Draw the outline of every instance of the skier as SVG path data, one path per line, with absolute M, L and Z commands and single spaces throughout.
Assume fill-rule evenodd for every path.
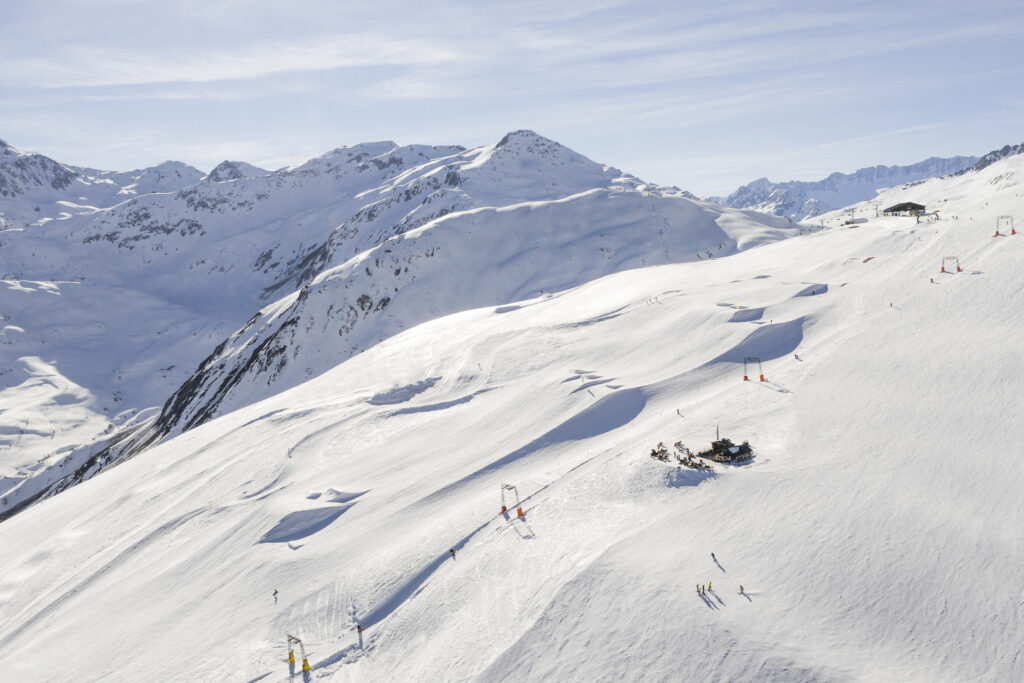
M 798 354 L 795 353 L 794 356 L 795 359 L 799 361 L 800 359 L 798 355 Z
M 740 594 L 744 594 L 744 589 L 742 585 L 739 586 L 740 590 Z
M 699 596 L 701 593 L 701 588 L 699 584 L 697 584 L 696 587 L 696 591 Z
M 453 561 L 455 558 L 456 552 L 453 547 L 450 550 L 451 557 L 452 555 Z
M 709 591 L 713 590 L 712 589 L 712 583 L 709 581 L 707 589 Z
M 712 551 L 711 555 L 712 559 L 717 563 L 717 560 L 714 553 Z
M 277 604 L 278 600 L 278 591 L 276 588 L 273 593 L 273 596 L 275 605 Z

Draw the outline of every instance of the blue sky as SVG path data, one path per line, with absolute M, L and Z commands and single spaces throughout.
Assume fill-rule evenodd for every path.
M 619 2 L 614 0 L 369 2 L 301 0 L 50 0 L 40 3 L 4 1 L 0 35 L 0 139 L 69 163 L 123 171 L 174 158 L 207 170 L 226 157 L 274 168 L 311 158 L 337 146 L 384 138 L 406 143 L 481 145 L 497 141 L 506 131 L 529 127 L 590 157 L 652 181 L 679 186 L 699 194 L 723 194 L 754 178 L 813 180 L 870 165 L 911 163 L 933 155 L 977 154 L 1024 139 L 1024 3 L 1016 1 L 856 2 Z

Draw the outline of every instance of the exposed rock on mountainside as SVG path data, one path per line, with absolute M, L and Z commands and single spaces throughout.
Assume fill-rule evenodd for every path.
M 1004 158 L 1024 153 L 1024 143 L 1013 145 L 1007 145 L 1000 149 L 991 151 L 980 158 L 970 167 L 957 172 L 955 175 L 959 175 L 971 171 L 978 171 Z
M 53 190 L 60 191 L 67 189 L 76 175 L 72 170 L 43 155 L 23 153 L 0 140 L 0 196 L 8 200 L 21 196 L 33 199 L 51 194 Z

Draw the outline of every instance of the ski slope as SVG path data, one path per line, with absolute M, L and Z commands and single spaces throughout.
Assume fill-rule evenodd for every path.
M 309 656 L 308 680 L 560 680 L 1007 681 L 1024 679 L 1020 639 L 1024 576 L 1020 398 L 1024 320 L 1020 268 L 1024 235 L 992 237 L 997 218 L 1020 210 L 1021 158 L 1016 156 L 972 174 L 889 191 L 895 199 L 943 205 L 937 222 L 889 216 L 767 244 L 717 260 L 634 268 L 561 291 L 439 317 L 406 330 L 291 389 L 203 424 L 0 524 L 0 655 L 4 680 L 290 680 L 285 634 L 300 636 Z M 717 428 L 735 440 L 749 439 L 757 454 L 751 465 L 680 471 L 646 456 L 658 441 L 705 447 Z M 517 485 L 526 520 L 498 515 L 502 483 Z M 767 381 L 742 382 L 743 358 L 760 356 Z M 958 255 L 963 272 L 939 275 L 943 256 Z M 714 589 L 703 599 L 694 586 L 711 581 Z

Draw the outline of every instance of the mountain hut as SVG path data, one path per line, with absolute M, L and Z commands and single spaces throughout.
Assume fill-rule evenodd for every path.
M 884 215 L 904 214 L 917 215 L 924 213 L 925 209 L 924 205 L 911 202 L 902 202 L 883 210 Z

